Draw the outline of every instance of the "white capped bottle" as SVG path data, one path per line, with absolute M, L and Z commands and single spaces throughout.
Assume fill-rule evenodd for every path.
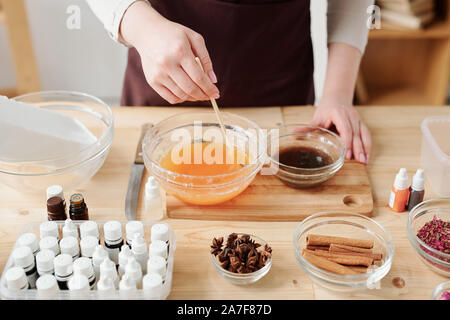
M 167 224 L 163 223 L 157 223 L 159 224 L 154 224 L 151 229 L 151 242 L 155 241 L 156 240 L 160 240 L 165 242 L 169 244 L 169 228 Z
M 121 223 L 117 221 L 109 221 L 104 224 L 104 238 L 106 250 L 111 260 L 118 266 L 118 255 L 123 244 L 122 227 Z
M 138 263 L 140 264 L 141 268 L 144 273 L 146 272 L 146 264 L 148 259 L 148 255 L 147 246 L 146 242 L 142 235 L 138 234 L 135 234 L 133 238 L 131 252 L 132 250 L 133 255 Z
M 132 238 L 133 240 L 135 234 L 139 234 L 143 236 L 144 236 L 144 227 L 141 221 L 128 221 L 126 225 L 126 244 L 130 246 L 130 249 L 132 244 Z
M 29 288 L 29 284 L 23 268 L 19 267 L 11 267 L 5 272 L 6 285 L 9 290 L 15 291 L 28 290 Z
M 116 288 L 112 279 L 108 277 L 101 276 L 99 281 L 97 283 L 97 288 L 98 294 L 100 298 L 105 299 L 111 298 L 115 296 Z
M 163 197 L 163 193 L 160 188 L 158 183 L 154 177 L 150 176 L 145 186 L 145 214 L 152 220 L 160 220 L 164 218 L 165 214 L 165 202 Z
M 73 268 L 74 274 L 79 274 L 84 275 L 88 279 L 89 285 L 91 290 L 95 288 L 96 278 L 91 259 L 84 257 L 80 257 L 73 262 Z
M 134 298 L 134 295 L 137 289 L 136 284 L 136 282 L 127 274 L 125 274 L 122 278 L 119 284 L 120 296 L 124 299 L 130 299 Z
M 88 292 L 90 289 L 90 287 L 88 279 L 85 275 L 81 274 L 74 274 L 70 279 L 68 283 L 68 287 L 71 292 L 77 292 L 75 293 L 84 292 Z
M 96 237 L 92 236 L 86 236 L 80 240 L 80 244 L 81 256 L 92 259 L 95 249 L 99 244 L 98 245 L 98 240 Z
M 53 275 L 47 274 L 44 275 L 39 277 L 36 282 L 36 287 L 38 292 L 39 298 L 44 299 L 50 299 L 56 296 L 59 289 L 56 278 Z
M 80 226 L 80 238 L 82 239 L 87 236 L 93 236 L 99 239 L 99 232 L 97 223 L 93 221 L 84 221 Z
M 77 259 L 80 255 L 80 252 L 78 240 L 73 237 L 69 236 L 60 240 L 60 250 L 62 254 L 70 254 L 73 260 Z
M 68 288 L 68 282 L 69 280 L 73 274 L 73 260 L 71 255 L 67 254 L 61 254 L 57 256 L 56 256 L 54 260 L 55 277 L 58 283 L 59 288 L 62 290 L 67 290 Z
M 120 276 L 122 277 L 125 273 L 125 268 L 129 258 L 134 256 L 129 246 L 125 244 L 122 247 L 118 257 L 119 261 L 119 266 L 118 271 Z
M 38 242 L 37 237 L 34 233 L 24 233 L 18 238 L 17 242 L 19 246 L 25 246 L 29 247 L 32 251 L 34 256 L 36 256 L 36 255 L 39 250 L 39 246 Z
M 150 256 L 147 263 L 147 269 L 148 273 L 155 273 L 159 274 L 162 278 L 164 280 L 165 280 L 167 269 L 167 264 L 165 259 L 160 256 Z
M 58 239 L 60 238 L 59 235 L 58 227 L 55 221 L 47 221 L 40 224 L 40 237 L 41 239 L 44 238 L 48 236 L 52 236 Z
M 168 245 L 166 242 L 159 240 L 156 240 L 152 241 L 149 247 L 149 256 L 153 256 L 152 255 L 156 256 L 160 256 L 165 259 L 169 258 L 168 257 Z
M 94 252 L 92 257 L 92 261 L 95 273 L 97 278 L 101 277 L 100 276 L 100 266 L 104 259 L 108 258 L 108 255 L 105 249 L 101 245 L 97 245 Z
M 59 254 L 60 252 L 60 247 L 58 243 L 58 239 L 56 237 L 50 236 L 46 236 L 39 241 L 39 246 L 41 251 L 44 250 L 51 250 L 54 254 L 55 256 Z
M 65 223 L 62 229 L 63 238 L 67 236 L 71 236 L 77 238 L 78 240 L 79 236 L 78 229 L 74 222 L 70 219 L 66 219 L 65 222 Z
M 30 288 L 35 288 L 35 284 L 37 279 L 37 271 L 33 254 L 29 247 L 21 247 L 14 249 L 12 254 L 15 266 L 20 267 L 23 269 L 26 275 L 28 283 Z
M 114 262 L 108 258 L 107 258 L 101 263 L 100 268 L 100 278 L 111 278 L 113 281 L 115 288 L 118 288 L 119 280 L 118 274 L 117 273 L 116 266 Z
M 142 269 L 140 265 L 136 260 L 134 257 L 130 257 L 126 266 L 125 271 L 125 276 L 127 275 L 134 281 L 135 281 L 136 286 L 139 290 L 142 286 Z
M 53 251 L 46 249 L 42 250 L 40 250 L 36 256 L 36 262 L 37 272 L 40 277 L 44 275 L 53 275 L 54 273 L 54 261 L 55 255 Z
M 153 273 L 149 273 L 143 277 L 143 289 L 145 297 L 149 299 L 160 299 L 162 293 L 163 281 L 162 277 L 158 274 Z

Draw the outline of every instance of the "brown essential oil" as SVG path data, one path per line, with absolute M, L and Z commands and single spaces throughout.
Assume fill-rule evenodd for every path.
M 320 168 L 332 164 L 333 160 L 330 155 L 321 150 L 311 147 L 297 146 L 293 146 L 280 150 L 279 157 L 279 162 L 284 165 L 297 168 L 309 169 Z
M 49 221 L 60 220 L 66 220 L 67 218 L 65 201 L 60 197 L 56 196 L 52 197 L 47 200 L 47 207 L 48 219 Z
M 84 200 L 84 197 L 80 194 L 73 194 L 70 199 L 69 215 L 71 220 L 89 220 L 88 211 L 88 209 Z

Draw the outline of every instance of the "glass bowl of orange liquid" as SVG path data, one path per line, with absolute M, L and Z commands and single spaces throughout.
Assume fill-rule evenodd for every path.
M 221 127 L 213 111 L 196 111 L 178 114 L 161 121 L 148 131 L 143 141 L 143 155 L 145 165 L 150 174 L 154 176 L 165 191 L 185 202 L 197 205 L 212 205 L 224 202 L 235 197 L 244 191 L 252 181 L 261 168 L 266 158 L 266 138 L 262 130 L 253 122 L 243 117 L 222 111 L 221 116 L 225 132 L 225 139 Z

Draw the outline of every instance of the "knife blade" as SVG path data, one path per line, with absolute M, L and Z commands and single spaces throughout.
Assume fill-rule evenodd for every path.
M 134 163 L 132 164 L 128 186 L 125 203 L 125 213 L 127 220 L 136 220 L 137 214 L 137 208 L 139 195 L 141 184 L 142 179 L 145 167 L 144 168 L 144 163 L 142 146 L 142 142 L 146 133 L 153 125 L 150 123 L 144 123 L 141 128 L 141 132 L 136 151 Z

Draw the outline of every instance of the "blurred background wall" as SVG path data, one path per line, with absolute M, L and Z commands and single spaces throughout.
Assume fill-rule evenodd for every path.
M 92 94 L 104 99 L 114 105 L 119 104 L 127 53 L 126 48 L 113 42 L 104 30 L 102 25 L 93 14 L 84 0 L 25 0 L 30 25 L 33 44 L 38 67 L 42 90 L 71 90 L 80 91 Z M 311 2 L 312 20 L 312 32 L 315 55 L 315 72 L 316 94 L 317 98 L 321 95 L 326 66 L 326 0 L 315 0 Z M 0 25 L 0 87 L 7 87 L 14 86 L 15 78 L 4 25 Z M 66 11 L 70 5 L 78 5 L 81 11 L 81 28 L 71 30 L 66 27 L 66 22 L 69 15 Z

